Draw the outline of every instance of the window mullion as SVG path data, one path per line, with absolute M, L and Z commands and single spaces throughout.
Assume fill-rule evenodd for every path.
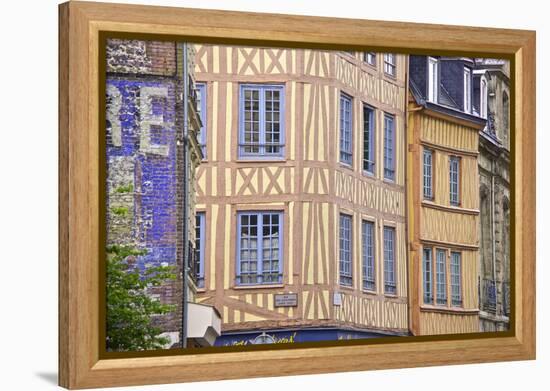
M 258 242 L 257 246 L 258 250 L 256 262 L 257 262 L 257 280 L 259 283 L 263 283 L 263 214 L 259 213 L 257 214 L 258 218 L 257 233 Z
M 259 153 L 262 157 L 266 155 L 266 151 L 265 140 L 266 140 L 265 133 L 266 129 L 265 122 L 265 96 L 267 89 L 263 88 L 259 88 L 259 111 L 260 109 L 259 118 L 260 123 L 259 130 L 259 142 L 260 144 L 259 149 Z

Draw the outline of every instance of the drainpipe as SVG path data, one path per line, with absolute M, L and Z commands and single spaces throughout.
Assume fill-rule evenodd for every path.
M 189 254 L 188 213 L 188 196 L 189 188 L 188 184 L 189 176 L 188 151 L 189 147 L 188 132 L 188 91 L 189 87 L 188 62 L 187 54 L 188 50 L 187 43 L 183 43 L 183 91 L 183 161 L 184 169 L 183 194 L 183 256 L 182 275 L 183 279 L 182 310 L 182 339 L 181 344 L 182 348 L 186 348 L 187 344 L 188 302 L 187 298 L 188 290 L 188 275 L 189 271 L 188 258 Z

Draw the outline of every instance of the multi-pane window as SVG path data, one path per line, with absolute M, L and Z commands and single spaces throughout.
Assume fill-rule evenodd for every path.
M 369 221 L 362 221 L 362 259 L 363 289 L 373 291 L 375 290 L 375 273 L 374 250 L 374 223 Z
M 433 199 L 433 151 L 425 148 L 423 150 L 423 194 L 424 198 L 429 200 Z
M 343 164 L 352 165 L 352 98 L 344 93 L 341 93 L 340 98 L 340 160 Z
M 451 304 L 454 306 L 461 306 L 462 304 L 461 274 L 461 252 L 451 252 L 450 268 L 451 290 Z
M 446 270 L 446 250 L 437 249 L 436 252 L 436 303 L 439 305 L 447 305 L 447 293 Z
M 397 76 L 396 75 L 396 55 L 392 53 L 385 53 L 384 56 L 384 72 L 389 75 L 393 77 Z
M 471 113 L 471 71 L 468 67 L 464 67 L 464 111 L 468 113 Z
M 241 86 L 240 111 L 239 154 L 240 157 L 282 157 L 284 154 L 284 121 L 283 116 L 284 100 L 284 86 L 274 85 L 247 84 Z
M 351 244 L 352 232 L 352 218 L 350 215 L 340 214 L 340 239 L 339 237 L 340 247 L 339 249 L 340 253 L 339 265 L 340 279 L 340 284 L 349 286 L 352 285 L 352 249 Z
M 387 294 L 396 294 L 396 281 L 395 258 L 395 228 L 391 227 L 384 227 L 383 233 L 384 247 L 384 292 Z
M 432 279 L 432 248 L 424 248 L 423 253 L 423 279 L 424 301 L 425 304 L 433 304 Z
M 395 180 L 395 123 L 394 125 L 395 120 L 393 116 L 385 113 L 384 118 L 384 178 L 386 179 Z
M 205 212 L 200 212 L 196 214 L 195 231 L 195 253 L 193 269 L 194 277 L 197 287 L 200 288 L 204 287 L 204 277 L 205 235 Z
M 438 72 L 439 64 L 436 58 L 429 57 L 428 62 L 428 100 L 436 103 L 438 100 Z
M 375 155 L 375 113 L 374 109 L 368 106 L 364 105 L 363 108 L 363 164 L 363 170 L 370 173 L 374 173 Z
M 363 61 L 369 64 L 369 65 L 376 66 L 376 53 L 374 52 L 364 52 L 363 55 Z
M 449 156 L 449 173 L 450 195 L 450 204 L 457 207 L 460 203 L 460 196 L 459 198 L 460 193 L 459 189 L 460 183 L 460 158 L 455 156 Z
M 270 284 L 282 282 L 282 213 L 278 212 L 238 212 L 237 275 L 236 282 L 241 285 L 250 284 Z
M 207 159 L 206 150 L 206 138 L 207 134 L 206 123 L 207 119 L 206 114 L 206 102 L 207 98 L 206 93 L 206 83 L 197 83 L 196 86 L 197 94 L 196 96 L 197 110 L 202 124 L 197 138 L 202 151 L 203 159 Z

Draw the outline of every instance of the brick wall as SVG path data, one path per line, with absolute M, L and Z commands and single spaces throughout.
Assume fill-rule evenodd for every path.
M 182 119 L 177 117 L 182 111 L 177 92 L 182 84 L 177 69 L 176 44 L 168 42 L 109 40 L 107 47 L 107 132 L 106 136 L 107 154 L 107 244 L 132 244 L 138 248 L 147 250 L 147 255 L 139 257 L 136 264 L 142 271 L 146 266 L 163 265 L 174 265 L 181 277 L 182 237 L 181 218 L 182 214 L 180 189 L 183 178 L 177 179 L 177 167 L 183 151 L 178 151 L 177 139 L 181 132 Z M 173 345 L 178 342 L 181 329 L 181 316 L 182 284 L 179 276 L 178 280 L 165 286 L 150 289 L 150 293 L 166 303 L 177 304 L 177 309 L 172 314 L 154 319 L 164 332 L 169 333 Z

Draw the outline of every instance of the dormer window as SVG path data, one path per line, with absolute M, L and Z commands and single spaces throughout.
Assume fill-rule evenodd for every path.
M 439 64 L 436 58 L 429 57 L 428 60 L 429 64 L 428 69 L 428 100 L 431 102 L 437 103 L 438 99 L 438 78 Z
M 384 73 L 392 77 L 396 77 L 396 55 L 392 53 L 385 53 L 384 56 Z
M 487 81 L 484 76 L 483 78 L 482 76 L 480 83 L 480 114 L 482 118 L 487 118 L 487 97 L 488 93 L 487 88 Z
M 471 113 L 471 71 L 468 67 L 464 67 L 464 111 L 468 113 Z

